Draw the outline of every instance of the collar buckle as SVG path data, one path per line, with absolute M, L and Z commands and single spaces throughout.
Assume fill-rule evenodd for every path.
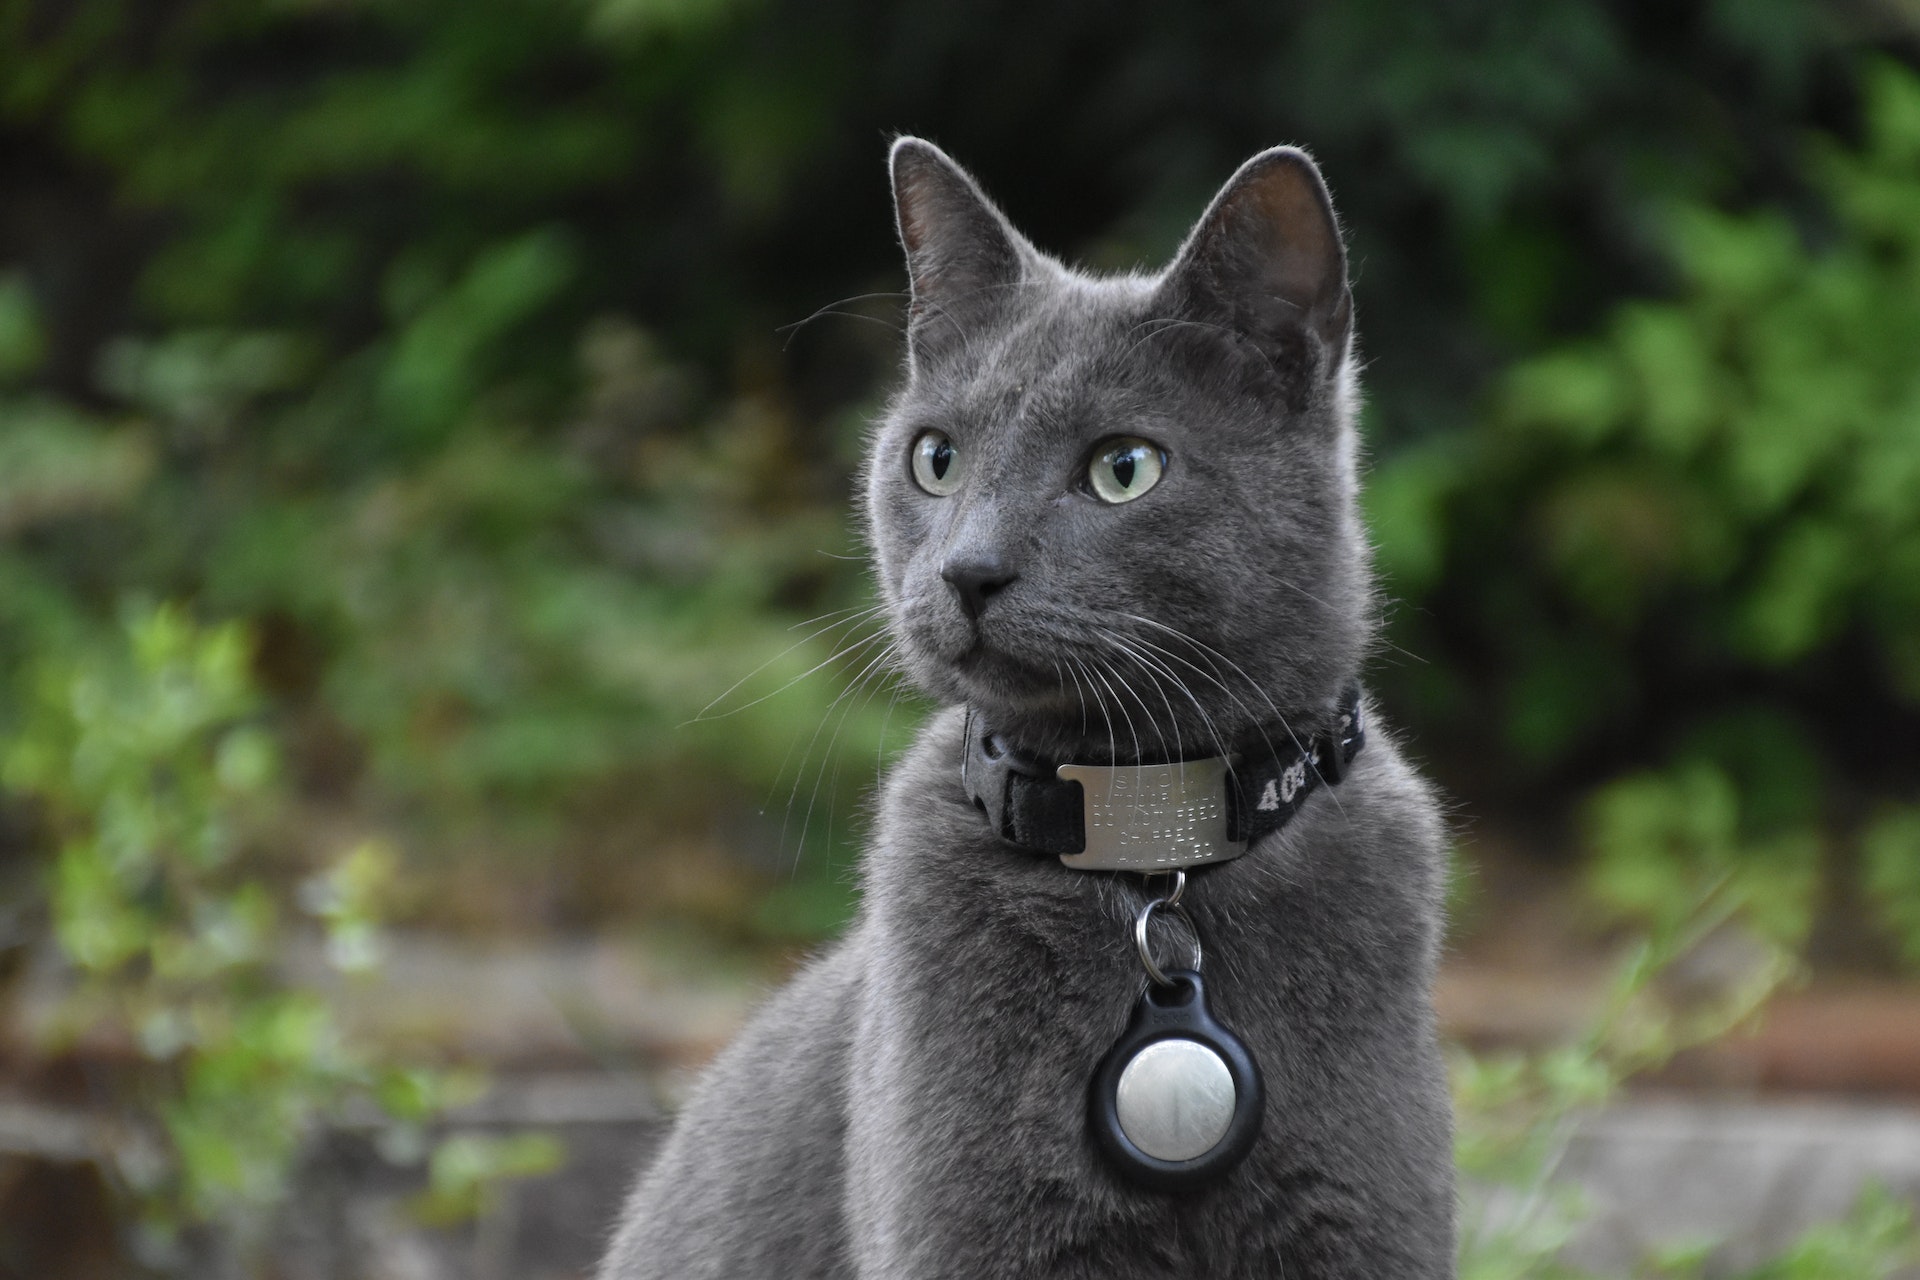
M 968 747 L 962 763 L 962 781 L 974 804 L 986 817 L 996 835 L 1010 839 L 1015 838 L 1015 828 L 1009 811 L 1013 778 L 1040 779 L 1046 777 L 1043 768 L 1036 760 L 1008 747 L 998 736 L 986 731 L 976 732 L 969 728 Z M 971 776 L 976 769 L 986 785 L 975 787 Z

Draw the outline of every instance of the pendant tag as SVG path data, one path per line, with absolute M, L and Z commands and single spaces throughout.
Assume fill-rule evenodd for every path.
M 1263 1086 L 1257 1064 L 1245 1045 L 1210 1013 L 1198 971 L 1176 970 L 1167 974 L 1168 985 L 1150 984 L 1135 1006 L 1129 1026 L 1096 1068 L 1090 1092 L 1090 1124 L 1099 1147 L 1124 1177 L 1162 1192 L 1194 1189 L 1225 1175 L 1247 1155 L 1258 1136 L 1263 1116 Z
M 1247 842 L 1229 840 L 1227 798 L 1228 761 L 1224 756 L 1172 764 L 1107 767 L 1063 763 L 1055 771 L 1060 780 L 1079 783 L 1082 789 L 1085 848 L 1079 853 L 1059 855 L 1063 865 L 1080 870 L 1131 871 L 1150 874 L 1232 859 L 1246 853 Z

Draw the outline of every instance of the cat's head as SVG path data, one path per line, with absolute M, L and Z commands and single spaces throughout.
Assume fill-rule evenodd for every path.
M 1279 147 L 1254 156 L 1223 186 L 1165 272 L 1097 279 L 1068 269 L 1031 247 L 956 164 L 928 142 L 903 137 L 891 150 L 893 186 L 912 287 L 907 380 L 872 436 L 865 485 L 879 589 L 909 677 L 939 701 L 968 703 L 1019 746 L 1058 758 L 1201 756 L 1245 745 L 1266 726 L 1328 708 L 1359 663 L 1371 616 L 1365 542 L 1356 516 L 1352 313 L 1344 250 L 1325 184 L 1305 152 Z

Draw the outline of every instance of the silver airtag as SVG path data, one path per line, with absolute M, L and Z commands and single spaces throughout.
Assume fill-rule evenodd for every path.
M 1202 979 L 1194 969 L 1162 974 L 1165 986 L 1150 983 L 1136 1002 L 1129 1025 L 1097 1066 L 1089 1089 L 1089 1121 L 1094 1140 L 1120 1175 L 1142 1186 L 1166 1192 L 1191 1191 L 1226 1176 L 1247 1156 L 1258 1138 L 1265 1106 L 1259 1067 L 1244 1043 L 1209 1011 Z
M 1226 1062 L 1211 1048 L 1193 1039 L 1173 1038 L 1155 1041 L 1139 1051 L 1122 1069 L 1116 1091 L 1116 1114 L 1121 1129 L 1134 1146 L 1155 1159 L 1171 1162 L 1190 1161 L 1214 1149 L 1226 1134 L 1235 1112 L 1236 1090 Z

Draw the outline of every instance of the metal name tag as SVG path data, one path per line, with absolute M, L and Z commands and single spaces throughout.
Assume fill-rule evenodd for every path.
M 1110 767 L 1064 764 L 1056 769 L 1057 777 L 1082 784 L 1086 844 L 1082 853 L 1059 855 L 1063 865 L 1081 870 L 1165 871 L 1231 859 L 1245 853 L 1246 842 L 1228 840 L 1226 798 L 1227 761 L 1224 756 L 1175 764 Z

